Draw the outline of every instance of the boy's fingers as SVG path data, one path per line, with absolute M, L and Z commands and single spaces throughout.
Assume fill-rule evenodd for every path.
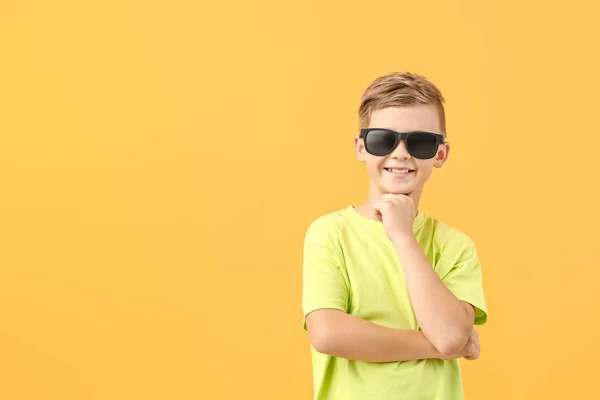
M 376 201 L 373 206 L 374 209 L 377 210 L 381 209 L 383 207 L 388 204 L 393 203 L 393 200 L 389 199 L 382 199 Z
M 480 354 L 479 348 L 476 345 L 473 353 L 473 359 L 475 359 L 479 358 Z

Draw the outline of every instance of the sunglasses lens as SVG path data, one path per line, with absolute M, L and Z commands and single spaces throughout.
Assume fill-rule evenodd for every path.
M 368 132 L 365 142 L 365 147 L 368 152 L 373 155 L 378 156 L 382 156 L 388 154 L 395 149 L 396 142 L 396 138 L 394 133 L 386 131 L 380 130 L 373 130 Z
M 420 159 L 430 159 L 434 157 L 437 151 L 438 143 L 436 138 L 434 135 L 427 133 L 413 133 L 408 136 L 406 143 L 407 149 L 410 154 L 414 157 Z

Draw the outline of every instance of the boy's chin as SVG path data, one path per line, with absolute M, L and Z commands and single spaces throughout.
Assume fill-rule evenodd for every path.
M 414 191 L 414 188 L 403 187 L 403 188 L 399 187 L 395 187 L 385 186 L 381 189 L 382 194 L 403 195 L 407 195 L 407 196 L 411 195 Z

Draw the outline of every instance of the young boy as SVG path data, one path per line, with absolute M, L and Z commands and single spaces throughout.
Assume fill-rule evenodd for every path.
M 442 168 L 448 157 L 450 146 L 446 139 L 443 97 L 439 90 L 424 77 L 409 73 L 394 73 L 376 79 L 364 92 L 359 108 L 360 134 L 354 139 L 357 158 L 366 165 L 370 178 L 369 193 L 364 203 L 321 216 L 312 223 L 306 233 L 304 247 L 302 308 L 304 312 L 304 322 L 312 347 L 314 398 L 318 400 L 463 400 L 459 358 L 473 360 L 479 357 L 479 338 L 473 326 L 487 322 L 487 308 L 482 287 L 481 267 L 474 244 L 464 233 L 420 212 L 418 206 L 424 187 L 434 168 Z

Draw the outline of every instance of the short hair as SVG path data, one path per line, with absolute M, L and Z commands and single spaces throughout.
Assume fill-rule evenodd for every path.
M 359 108 L 359 124 L 360 128 L 365 128 L 369 125 L 371 116 L 374 111 L 390 107 L 394 107 L 414 105 L 433 105 L 437 106 L 442 130 L 442 134 L 446 135 L 445 114 L 443 104 L 445 100 L 440 90 L 431 82 L 424 77 L 420 75 L 408 72 L 395 72 L 377 78 L 369 85 L 362 95 Z

